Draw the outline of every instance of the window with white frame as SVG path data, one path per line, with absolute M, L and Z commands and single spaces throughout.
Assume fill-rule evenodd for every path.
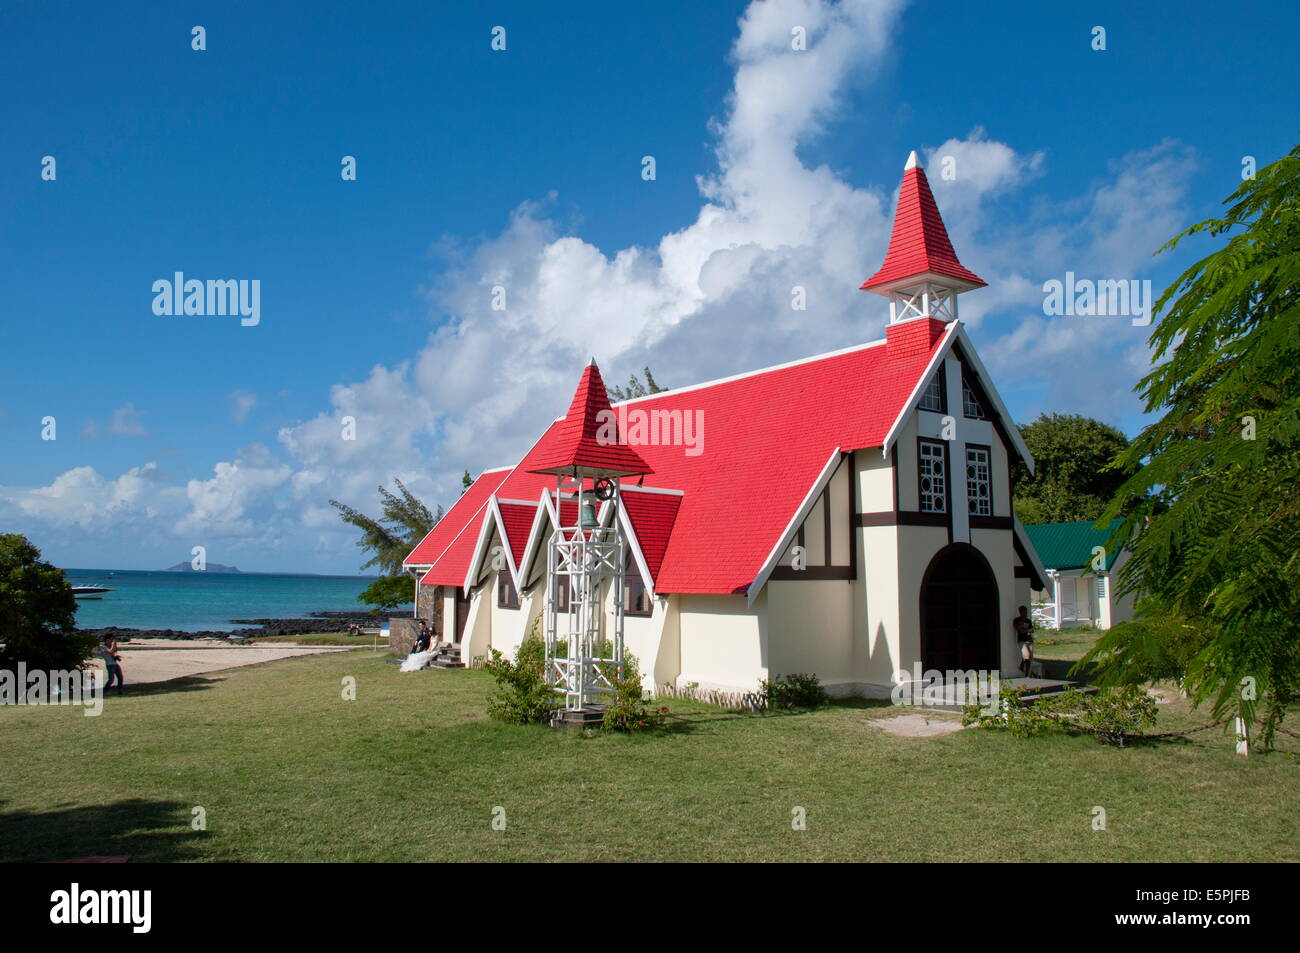
M 520 609 L 520 598 L 514 583 L 507 571 L 499 571 L 497 592 L 498 598 L 498 608 Z
M 962 385 L 963 415 L 969 419 L 986 419 L 986 414 L 974 390 L 963 377 Z
M 946 513 L 946 486 L 945 446 L 942 442 L 922 439 L 918 443 L 919 500 L 921 512 Z
M 919 409 L 940 413 L 944 413 L 943 389 L 939 372 L 936 373 L 927 384 L 922 394 L 918 405 Z
M 630 552 L 627 558 L 624 579 L 624 613 L 628 616 L 651 616 L 653 609 L 648 589 L 641 575 L 638 567 Z
M 557 574 L 555 581 L 555 607 L 557 612 L 566 613 L 570 611 L 571 603 L 572 576 L 566 574 Z
M 984 447 L 969 446 L 966 450 L 966 469 L 968 506 L 970 515 L 985 516 L 992 516 L 991 497 L 990 451 Z
M 1106 578 L 1103 574 L 1096 577 L 1096 595 L 1099 600 L 1106 598 Z

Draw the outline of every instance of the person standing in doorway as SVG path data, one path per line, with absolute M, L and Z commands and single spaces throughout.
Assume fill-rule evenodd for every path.
M 1013 619 L 1012 624 L 1020 644 L 1021 656 L 1020 670 L 1023 676 L 1028 677 L 1031 670 L 1031 665 L 1033 657 L 1033 635 L 1034 627 L 1026 606 L 1020 605 L 1018 616 Z

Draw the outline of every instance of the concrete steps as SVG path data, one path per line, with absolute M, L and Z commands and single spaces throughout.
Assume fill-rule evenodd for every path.
M 447 669 L 462 669 L 466 667 L 465 663 L 461 660 L 461 650 L 459 645 L 453 645 L 441 648 L 434 656 L 430 664 L 432 668 Z
M 1026 706 L 1042 698 L 1058 696 L 1073 688 L 1084 694 L 1095 694 L 1098 690 L 1092 686 L 1060 679 L 1026 678 L 1016 678 L 1003 681 L 1003 685 L 1010 685 L 1026 689 L 1019 699 L 1021 705 Z M 926 700 L 918 706 L 940 711 L 959 712 L 963 711 L 966 703 L 964 699 L 959 698 L 957 684 L 950 683 L 937 691 L 938 685 L 925 688 Z
M 1060 682 L 1054 685 L 1035 687 L 1035 689 L 1020 696 L 1020 703 L 1024 706 L 1043 698 L 1059 696 L 1065 694 L 1068 689 L 1073 688 L 1081 694 L 1094 695 L 1098 691 L 1096 687 L 1077 683 L 1065 682 Z

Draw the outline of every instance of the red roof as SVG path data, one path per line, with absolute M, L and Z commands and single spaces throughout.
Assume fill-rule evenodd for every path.
M 522 559 L 530 530 L 536 516 L 536 504 L 500 502 L 499 506 L 507 542 L 510 548 L 514 564 L 518 567 Z
M 915 162 L 914 152 L 905 170 L 886 258 L 880 269 L 863 284 L 860 290 L 870 290 L 908 278 L 930 273 L 956 279 L 973 287 L 984 286 L 985 282 L 958 261 L 924 172 Z
M 651 492 L 638 492 L 630 486 L 620 496 L 625 512 L 632 526 L 651 577 L 652 584 L 657 588 L 660 571 L 683 496 L 679 494 Z
M 531 462 L 528 471 L 536 473 L 568 473 L 576 469 L 583 475 L 606 476 L 621 476 L 645 474 L 652 472 L 638 453 L 620 440 L 607 438 L 609 427 L 601 428 L 611 407 L 601 375 L 594 360 L 585 369 L 568 411 L 557 434 L 540 457 Z
M 640 444 L 634 449 L 654 471 L 643 479 L 646 487 L 684 491 L 675 506 L 629 490 L 624 501 L 659 593 L 744 593 L 757 576 L 833 453 L 881 446 L 918 384 L 948 325 L 931 318 L 890 325 L 887 340 L 719 381 L 638 398 L 618 405 L 619 416 L 674 411 L 702 420 L 703 430 L 694 434 L 700 453 L 679 444 Z M 461 585 L 467 575 L 484 516 L 482 502 L 489 493 L 506 500 L 532 500 L 555 488 L 555 476 L 537 472 L 573 448 L 574 423 L 567 418 L 553 424 L 514 469 L 485 474 L 449 511 L 430 537 L 455 535 L 424 579 L 427 585 Z M 426 538 L 407 562 L 426 562 L 415 557 L 431 549 Z M 512 552 L 523 552 L 513 530 L 508 529 Z
M 435 526 L 407 557 L 405 563 L 409 565 L 434 565 L 462 532 L 474 515 L 481 514 L 495 491 L 510 473 L 509 467 L 482 473 Z M 454 514 L 455 518 L 447 519 Z

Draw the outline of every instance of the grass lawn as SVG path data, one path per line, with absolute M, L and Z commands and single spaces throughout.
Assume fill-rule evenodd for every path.
M 279 644 L 317 646 L 342 646 L 371 647 L 376 643 L 376 637 L 373 632 L 355 636 L 347 633 L 317 633 L 315 634 L 263 636 L 250 637 L 240 641 L 244 644 L 261 644 L 274 645 Z M 380 646 L 386 648 L 388 640 L 381 636 L 378 640 Z
M 481 670 L 400 672 L 389 656 L 360 651 L 287 660 L 162 684 L 106 701 L 104 715 L 90 719 L 74 708 L 0 708 L 0 860 L 40 860 L 122 854 L 134 861 L 757 860 L 1295 861 L 1300 858 L 1296 804 L 1300 800 L 1299 743 L 1284 736 L 1282 753 L 1241 759 L 1218 728 L 1181 741 L 1114 750 L 1086 738 L 1048 736 L 1027 741 L 976 728 L 929 739 L 891 736 L 871 724 L 898 711 L 859 703 L 802 714 L 734 715 L 698 704 L 670 701 L 676 731 L 650 737 L 582 736 L 541 727 L 517 728 L 492 722 L 482 713 L 492 680 Z M 1173 703 L 1161 707 L 1161 729 L 1206 721 Z M 1105 807 L 1108 830 L 1092 830 L 1093 806 Z M 807 809 L 807 830 L 790 829 L 794 807 Z M 356 678 L 357 700 L 341 700 L 341 681 Z M 207 831 L 190 829 L 195 806 L 206 811 Z M 496 807 L 505 808 L 506 830 L 491 827 Z
M 1090 625 L 1067 628 L 1061 630 L 1045 629 L 1034 632 L 1034 652 L 1035 658 L 1054 660 L 1076 661 L 1089 651 L 1104 631 Z

